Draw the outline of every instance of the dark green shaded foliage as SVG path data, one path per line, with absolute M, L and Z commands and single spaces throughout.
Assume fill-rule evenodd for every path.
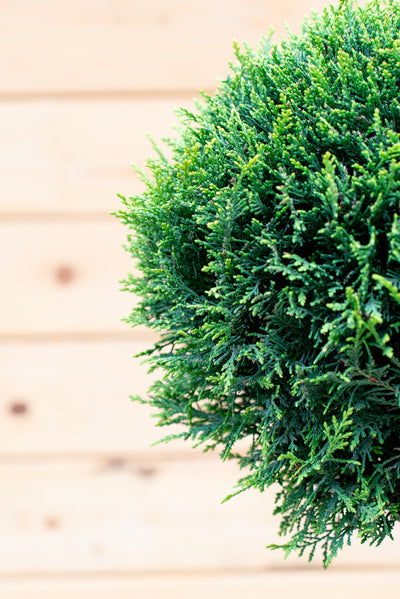
M 303 34 L 275 47 L 267 39 L 258 51 L 236 48 L 237 63 L 213 97 L 205 95 L 195 114 L 181 110 L 180 138 L 171 142 L 173 157 L 168 161 L 162 155 L 148 162 L 152 173 L 143 196 L 126 199 L 119 217 L 133 230 L 128 246 L 139 267 L 141 278 L 128 277 L 124 287 L 143 298 L 128 320 L 133 325 L 143 324 L 160 332 L 160 341 L 146 353 L 153 368 L 162 368 L 165 376 L 151 388 L 149 403 L 158 410 L 160 425 L 183 424 L 186 431 L 181 435 L 209 448 L 219 448 L 222 458 L 236 458 L 248 474 L 239 482 L 239 492 L 253 486 L 261 491 L 273 483 L 280 483 L 276 512 L 281 515 L 281 533 L 290 537 L 282 548 L 312 555 L 318 543 L 322 545 L 325 566 L 356 530 L 363 541 L 379 544 L 391 531 L 400 514 L 400 102 L 400 4 L 371 2 L 363 10 L 346 1 L 305 23 Z M 235 451 L 236 440 L 247 438 L 249 451 Z

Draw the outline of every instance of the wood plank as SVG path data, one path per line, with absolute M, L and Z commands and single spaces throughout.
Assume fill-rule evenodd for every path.
M 282 552 L 265 550 L 265 544 L 276 541 L 277 518 L 271 518 L 274 488 L 263 494 L 250 490 L 223 505 L 219 501 L 230 491 L 238 476 L 237 465 L 223 462 L 206 456 L 197 460 L 174 460 L 165 463 L 133 460 L 117 463 L 102 458 L 90 461 L 27 464 L 23 463 L 0 463 L 0 575 L 34 574 L 113 573 L 195 572 L 282 567 L 288 569 L 295 567 L 321 569 L 317 562 L 310 566 L 305 559 L 294 556 L 284 562 Z M 369 548 L 355 543 L 344 551 L 332 569 L 348 566 L 377 567 L 382 565 L 396 567 L 400 565 L 400 546 L 398 542 L 387 541 L 378 548 Z
M 144 2 L 129 2 L 122 0 L 101 3 L 90 0 L 39 0 L 33 3 L 29 0 L 4 0 L 1 4 L 0 35 L 0 53 L 8 58 L 3 65 L 0 83 L 0 93 L 14 93 L 122 90 L 194 90 L 215 87 L 216 77 L 225 77 L 228 61 L 232 59 L 232 39 L 245 40 L 253 45 L 274 25 L 280 35 L 283 31 L 283 22 L 287 21 L 296 30 L 309 10 L 322 8 L 326 4 L 325 0 L 304 0 L 300 3 L 284 0 L 267 3 L 263 0 L 184 0 L 148 0 Z
M 0 200 L 0 214 L 41 214 L 45 212 L 55 214 L 96 214 L 103 215 L 122 207 L 117 193 L 128 196 L 138 193 L 144 188 L 130 164 L 134 163 L 143 168 L 147 156 L 154 156 L 147 134 L 158 140 L 176 135 L 172 126 L 178 122 L 174 110 L 179 106 L 192 107 L 191 97 L 178 96 L 173 98 L 70 100 L 44 100 L 17 102 L 5 101 L 0 103 L 0 127 L 3 143 L 0 153 L 0 178 L 2 182 L 2 192 Z
M 0 225 L 0 278 L 5 282 L 0 299 L 0 336 L 58 334 L 74 335 L 118 333 L 132 335 L 131 327 L 120 320 L 129 314 L 136 300 L 130 293 L 121 293 L 118 281 L 133 271 L 133 262 L 128 253 L 120 247 L 125 243 L 127 230 L 110 215 L 109 222 L 76 222 L 4 223 Z
M 12 342 L 0 344 L 0 363 L 3 367 L 0 382 L 0 457 L 20 456 L 61 455 L 113 454 L 115 461 L 128 454 L 166 457 L 184 451 L 190 456 L 194 453 L 189 442 L 172 442 L 151 447 L 152 443 L 173 432 L 178 432 L 178 427 L 156 428 L 156 420 L 150 416 L 154 411 L 149 407 L 129 400 L 130 395 L 145 395 L 156 374 L 148 375 L 146 366 L 133 356 L 151 345 L 150 341 L 132 339 L 125 341 L 111 340 L 106 341 Z
M 281 555 L 264 551 L 265 542 L 273 533 L 273 526 L 269 520 L 271 497 L 259 503 L 260 497 L 255 493 L 223 505 L 219 502 L 231 489 L 237 477 L 237 470 L 233 464 L 223 464 L 204 455 L 204 459 L 163 463 L 131 460 L 122 463 L 102 458 L 90 461 L 29 464 L 25 463 L 0 464 L 1 485 L 0 490 L 0 575 L 62 573 L 153 572 L 215 570 L 234 567 L 251 568 L 281 562 Z
M 355 599 L 359 597 L 363 599 L 374 599 L 378 596 L 390 598 L 397 597 L 400 584 L 400 573 L 391 571 L 364 572 L 336 572 L 329 570 L 325 572 L 315 572 L 305 573 L 288 571 L 277 573 L 226 575 L 181 576 L 134 578 L 93 578 L 89 580 L 78 579 L 55 581 L 35 580 L 8 582 L 0 582 L 0 599 L 87 599 L 131 599 L 135 597 L 150 599 L 202 599 L 206 596 L 210 599 L 242 599 L 246 596 L 250 596 L 254 599 L 264 599 L 268 597 L 275 599 L 320 599 Z

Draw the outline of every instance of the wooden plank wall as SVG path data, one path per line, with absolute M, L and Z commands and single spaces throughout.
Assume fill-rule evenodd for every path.
M 149 447 L 161 435 L 146 407 L 130 403 L 129 394 L 145 393 L 151 378 L 132 356 L 152 342 L 147 330 L 132 331 L 120 319 L 127 315 L 135 299 L 120 292 L 118 282 L 133 266 L 121 246 L 127 231 L 108 213 L 120 207 L 116 193 L 133 194 L 142 189 L 129 163 L 143 164 L 151 149 L 146 132 L 158 139 L 172 133 L 175 106 L 190 106 L 199 89 L 214 90 L 217 78 L 226 76 L 233 38 L 253 44 L 274 24 L 277 38 L 284 33 L 284 20 L 295 30 L 309 10 L 322 8 L 324 0 L 148 0 L 144 3 L 131 0 L 4 0 L 0 4 L 0 128 L 1 132 L 0 259 L 0 425 L 0 599 L 36 599 L 187 598 L 234 599 L 250 594 L 254 598 L 374 598 L 379 591 L 389 598 L 399 592 L 400 538 L 374 549 L 353 543 L 326 573 L 319 564 L 294 557 L 284 562 L 280 553 L 267 551 L 264 545 L 277 540 L 277 521 L 271 515 L 275 490 L 262 494 L 249 492 L 223 505 L 219 504 L 240 475 L 235 465 L 181 443 Z

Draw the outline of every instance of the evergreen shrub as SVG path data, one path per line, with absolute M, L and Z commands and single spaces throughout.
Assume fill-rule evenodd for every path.
M 275 513 L 281 515 L 282 548 L 312 555 L 321 544 L 325 566 L 355 531 L 363 541 L 377 544 L 390 535 L 400 513 L 400 4 L 373 0 L 361 8 L 346 0 L 305 21 L 302 34 L 276 46 L 266 37 L 257 50 L 235 47 L 237 61 L 214 95 L 205 95 L 194 111 L 180 110 L 179 135 L 170 144 L 172 157 L 167 159 L 160 150 L 148 163 L 150 170 L 143 195 L 126 199 L 118 215 L 131 230 L 127 244 L 141 274 L 127 277 L 124 287 L 142 299 L 127 321 L 134 325 L 143 324 L 159 332 L 159 340 L 145 354 L 152 368 L 162 369 L 160 380 L 151 387 L 148 402 L 157 409 L 160 425 L 184 424 L 182 436 L 208 448 L 219 448 L 222 458 L 236 458 L 245 471 L 237 492 L 253 487 L 262 491 L 273 483 L 279 483 Z M 236 441 L 247 439 L 247 449 L 235 449 Z

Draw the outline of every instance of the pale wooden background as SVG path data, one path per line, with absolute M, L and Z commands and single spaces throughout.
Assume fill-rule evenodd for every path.
M 201 598 L 309 598 L 399 596 L 400 536 L 376 550 L 353 543 L 328 571 L 295 557 L 283 562 L 281 553 L 266 551 L 265 544 L 276 541 L 277 521 L 271 516 L 274 493 L 247 493 L 222 506 L 220 502 L 240 476 L 235 465 L 180 443 L 149 447 L 164 431 L 156 428 L 147 408 L 129 401 L 129 394 L 145 393 L 151 378 L 132 356 L 152 341 L 146 330 L 131 331 L 120 319 L 128 314 L 134 298 L 120 292 L 118 282 L 133 266 L 121 246 L 127 231 L 108 213 L 120 207 L 116 192 L 129 195 L 142 189 L 129 163 L 142 164 L 151 150 L 146 132 L 158 139 L 172 133 L 175 106 L 190 106 L 198 89 L 215 90 L 216 78 L 226 76 L 234 38 L 253 44 L 274 24 L 277 40 L 284 31 L 284 20 L 295 30 L 309 10 L 322 8 L 323 0 L 66 0 L 1 0 L 0 5 L 0 129 L 1 133 L 0 266 L 1 290 L 0 299 L 0 599 Z

